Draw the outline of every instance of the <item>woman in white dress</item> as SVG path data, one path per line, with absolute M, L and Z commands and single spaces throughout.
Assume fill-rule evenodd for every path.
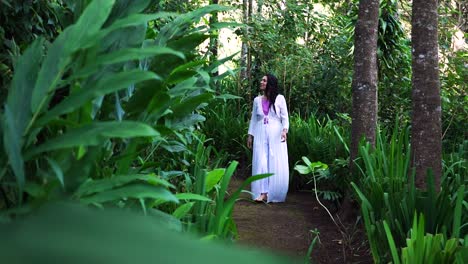
M 253 148 L 252 175 L 268 173 L 273 173 L 273 175 L 265 179 L 254 181 L 251 186 L 251 191 L 253 195 L 253 199 L 258 202 L 264 201 L 269 202 L 284 202 L 288 191 L 289 173 L 287 146 L 286 140 L 289 127 L 288 113 L 286 103 L 284 96 L 278 93 L 278 82 L 276 77 L 270 74 L 266 74 L 261 80 L 260 85 L 260 89 L 263 95 L 255 97 L 253 104 L 251 120 L 249 125 L 247 145 L 249 148 Z

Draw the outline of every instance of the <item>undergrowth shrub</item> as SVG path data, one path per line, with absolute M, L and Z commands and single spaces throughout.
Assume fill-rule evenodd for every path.
M 421 190 L 415 187 L 414 175 L 409 168 L 410 162 L 409 127 L 405 127 L 401 131 L 396 124 L 390 136 L 386 130 L 378 130 L 376 149 L 372 149 L 369 143 L 360 144 L 360 159 L 357 163 L 361 170 L 361 178 L 352 183 L 353 188 L 360 205 L 365 226 L 373 257 L 376 263 L 384 262 L 390 259 L 390 247 L 396 247 L 392 253 L 403 248 L 411 232 L 430 233 L 445 240 L 453 239 L 461 243 L 456 246 L 462 248 L 468 232 L 468 202 L 468 193 L 465 189 L 467 176 L 466 172 L 467 160 L 461 156 L 466 154 L 466 147 L 460 146 L 460 152 L 449 155 L 445 162 L 444 171 L 440 192 L 436 192 L 433 176 L 429 176 L 427 180 L 427 190 Z M 423 228 L 419 231 L 414 230 L 415 217 L 420 214 L 425 218 Z M 389 245 L 389 236 L 391 232 L 391 242 Z M 422 239 L 419 243 L 424 243 Z

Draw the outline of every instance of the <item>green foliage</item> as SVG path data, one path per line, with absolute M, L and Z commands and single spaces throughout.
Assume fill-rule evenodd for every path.
M 347 147 L 348 143 L 345 141 L 347 133 L 345 127 L 340 125 L 341 120 L 333 120 L 329 118 L 324 118 L 320 119 L 312 115 L 307 120 L 303 120 L 297 115 L 290 116 L 290 129 L 288 135 L 288 151 L 290 166 L 292 168 L 304 156 L 316 161 L 320 161 L 328 165 L 330 169 L 322 173 L 320 177 L 328 190 L 341 192 L 346 188 L 345 184 L 346 180 L 345 174 L 347 166 L 347 162 L 348 152 Z M 291 171 L 290 176 L 292 184 L 297 188 L 304 188 L 313 179 L 301 175 L 297 175 Z M 348 120 L 343 116 L 345 125 Z
M 277 1 L 264 1 L 264 12 L 253 17 L 251 34 L 244 36 L 249 43 L 254 58 L 253 73 L 253 79 L 258 81 L 265 72 L 272 72 L 277 76 L 283 93 L 286 98 L 290 111 L 298 113 L 307 118 L 311 112 L 316 112 L 322 116 L 329 115 L 333 117 L 336 112 L 346 112 L 350 106 L 350 92 L 352 61 L 349 55 L 352 44 L 349 40 L 353 31 L 348 30 L 350 21 L 348 17 L 328 15 L 315 11 L 312 3 L 299 1 L 289 2 L 283 9 Z M 254 81 L 253 87 L 257 87 L 258 82 Z
M 207 119 L 202 126 L 202 130 L 208 137 L 213 139 L 212 144 L 218 149 L 225 150 L 231 159 L 241 159 L 249 156 L 250 150 L 246 148 L 246 138 L 248 123 L 250 116 L 247 108 L 245 104 L 243 104 L 241 109 L 238 109 L 237 102 L 233 100 L 227 100 L 217 99 L 207 108 L 206 115 Z
M 291 110 L 307 118 L 311 111 L 318 115 L 335 117 L 335 113 L 349 112 L 351 103 L 350 89 L 352 77 L 352 62 L 354 25 L 357 17 L 357 1 L 345 4 L 332 1 L 322 1 L 325 11 L 316 8 L 313 3 L 300 1 L 288 1 L 284 7 L 276 1 L 263 1 L 262 13 L 255 14 L 250 25 L 252 29 L 247 36 L 242 36 L 250 45 L 254 63 L 253 79 L 257 80 L 266 72 L 274 72 L 277 76 Z M 406 33 L 403 29 L 403 23 L 397 1 L 381 1 L 378 44 L 380 92 L 379 101 L 380 120 L 386 125 L 392 125 L 394 117 L 398 114 L 406 118 L 410 103 L 410 44 Z M 346 17 L 340 8 L 345 9 Z M 258 86 L 254 80 L 253 87 Z
M 144 217 L 134 212 L 118 210 L 92 210 L 75 205 L 65 204 L 56 204 L 47 206 L 28 219 L 11 223 L 0 223 L 0 231 L 2 235 L 0 242 L 0 252 L 3 260 L 12 263 L 49 263 L 59 259 L 69 263 L 96 263 L 100 262 L 123 263 L 141 262 L 148 263 L 154 262 L 163 263 L 219 263 L 220 258 L 225 263 L 299 263 L 300 260 L 280 255 L 274 255 L 262 251 L 240 248 L 234 245 L 227 246 L 220 243 L 214 243 L 210 241 L 204 241 L 192 236 L 175 232 L 177 225 L 148 209 L 149 216 Z
M 100 146 L 111 138 L 153 137 L 159 135 L 154 129 L 146 124 L 134 122 L 100 122 L 85 112 L 86 105 L 96 98 L 126 87 L 120 85 L 133 85 L 144 80 L 154 79 L 156 75 L 135 70 L 136 78 L 124 73 L 112 72 L 107 69 L 97 68 L 82 75 L 78 74 L 81 70 L 92 67 L 94 61 L 84 59 L 91 54 L 99 55 L 99 44 L 111 35 L 124 30 L 130 25 L 115 17 L 109 17 L 113 6 L 113 1 L 95 1 L 89 4 L 77 23 L 65 29 L 49 47 L 42 61 L 42 57 L 44 41 L 40 38 L 34 42 L 18 60 L 11 86 L 11 91 L 8 95 L 2 120 L 2 126 L 7 133 L 2 136 L 6 153 L 18 186 L 18 195 L 20 203 L 25 183 L 25 166 L 32 181 L 37 181 L 37 174 L 43 170 L 48 170 L 44 163 L 45 157 L 37 155 L 49 151 L 48 159 L 56 161 L 63 174 L 67 175 L 67 165 L 85 155 L 87 146 Z M 55 91 L 64 88 L 69 83 L 73 83 L 69 97 L 55 105 L 50 104 Z M 89 88 L 91 80 L 96 80 L 95 76 L 100 76 L 104 80 Z M 107 20 L 120 22 L 105 28 L 100 28 Z M 83 113 L 81 120 L 73 118 L 73 113 Z M 63 125 L 55 125 L 60 121 Z M 62 115 L 71 113 L 67 117 Z M 82 63 L 73 63 L 78 60 Z M 95 86 L 96 90 L 90 92 Z M 7 177 L 7 182 L 12 179 Z M 68 151 L 56 152 L 60 150 Z
M 446 187 L 450 193 L 454 193 L 459 186 L 463 185 L 468 186 L 468 140 L 466 140 L 458 146 L 459 147 L 449 154 L 445 154 L 443 158 L 443 163 L 444 173 L 442 179 L 442 185 Z
M 388 225 L 384 220 L 384 225 L 385 229 L 392 253 L 393 263 L 397 264 L 402 263 L 461 263 L 466 263 L 466 257 L 468 253 L 468 247 L 460 244 L 457 238 L 446 239 L 443 234 L 438 234 L 434 235 L 430 234 L 425 234 L 425 226 L 424 215 L 420 214 L 419 219 L 415 213 L 412 227 L 410 231 L 410 235 L 408 239 L 406 239 L 406 247 L 403 247 L 401 251 L 401 259 L 398 255 L 394 241 Z
M 461 50 L 452 54 L 448 53 L 447 58 L 448 62 L 445 66 L 444 72 L 441 76 L 441 87 L 442 109 L 444 110 L 442 113 L 443 129 L 443 138 L 444 146 L 448 148 L 453 148 L 468 138 L 468 126 L 464 120 L 465 117 L 468 116 L 468 85 L 466 81 L 468 77 L 468 69 L 466 66 L 466 62 L 468 58 L 468 51 Z
M 310 175 L 312 179 L 311 179 L 306 183 L 308 184 L 312 182 L 314 183 L 314 187 L 313 191 L 317 194 L 317 197 L 320 196 L 325 199 L 331 201 L 336 201 L 342 196 L 340 192 L 325 190 L 318 189 L 317 182 L 321 183 L 320 182 L 333 180 L 333 177 L 330 177 L 330 173 L 326 164 L 319 162 L 312 162 L 306 157 L 302 157 L 302 159 L 306 165 L 295 165 L 294 170 L 298 171 L 302 175 Z
M 465 45 L 464 49 L 457 48 L 454 42 L 455 38 L 455 34 L 465 35 L 466 40 L 466 30 L 463 32 L 463 15 L 466 25 L 466 9 L 460 1 L 456 4 L 445 1 L 441 3 L 439 10 L 439 25 L 438 32 L 440 52 L 439 59 L 440 57 L 440 82 L 441 86 L 442 112 L 443 144 L 446 149 L 456 149 L 460 143 L 468 138 L 468 126 L 465 120 L 468 115 L 468 106 L 467 102 L 468 98 L 468 82 L 466 81 L 468 77 L 468 69 L 465 64 L 468 58 L 468 51 Z
M 67 6 L 66 1 L 59 0 L 49 1 L 31 1 L 26 4 L 22 1 L 3 0 L 1 4 L 0 13 L 0 85 L 0 100 L 4 101 L 13 73 L 13 68 L 16 63 L 17 56 L 34 40 L 40 37 L 50 40 L 55 38 L 62 29 L 69 24 L 72 17 L 70 10 Z
M 435 234 L 441 234 L 445 237 L 456 238 L 463 238 L 467 235 L 468 226 L 460 224 L 468 222 L 468 193 L 465 189 L 466 170 L 462 169 L 466 166 L 466 160 L 454 158 L 448 162 L 450 169 L 446 169 L 440 193 L 436 193 L 433 177 L 429 176 L 428 181 L 428 191 L 416 189 L 414 182 L 414 175 L 409 174 L 409 131 L 407 127 L 400 131 L 396 128 L 400 125 L 395 124 L 392 135 L 387 140 L 385 131 L 379 131 L 376 147 L 372 150 L 369 144 L 361 145 L 360 150 L 361 158 L 358 162 L 362 172 L 362 178 L 352 185 L 360 204 L 365 226 L 374 260 L 378 262 L 388 260 L 389 247 L 402 248 L 412 226 L 414 216 L 422 212 L 425 218 L 424 232 Z M 391 244 L 387 243 L 388 228 L 392 234 Z
M 367 143 L 360 145 L 360 154 L 362 159 L 358 161 L 357 165 L 360 166 L 362 174 L 370 178 L 370 183 L 382 186 L 378 189 L 388 189 L 391 193 L 401 190 L 408 180 L 406 176 L 409 170 L 410 159 L 409 137 L 410 133 L 408 125 L 400 131 L 398 121 L 396 121 L 391 135 L 387 138 L 388 133 L 384 128 L 377 133 L 376 146 L 373 151 L 371 144 Z
M 80 9 L 76 22 L 63 30 L 50 44 L 40 37 L 18 58 L 8 97 L 5 101 L 1 120 L 2 130 L 0 187 L 3 195 L 1 207 L 5 217 L 26 213 L 51 201 L 69 199 L 100 207 L 115 207 L 140 208 L 146 215 L 155 214 L 180 228 L 196 226 L 195 232 L 220 237 L 235 237 L 236 231 L 231 215 L 236 195 L 224 202 L 227 185 L 236 167 L 234 162 L 227 170 L 215 169 L 213 173 L 204 173 L 207 169 L 221 166 L 227 159 L 212 147 L 205 148 L 205 137 L 194 130 L 205 119 L 201 111 L 214 96 L 211 86 L 214 81 L 208 74 L 214 66 L 199 57 L 197 47 L 211 34 L 206 26 L 193 27 L 205 14 L 226 9 L 219 6 L 209 6 L 181 15 L 167 13 L 141 14 L 150 1 L 117 1 L 95 0 Z M 199 225 L 199 204 L 205 204 L 204 215 L 208 220 L 209 226 Z M 149 21 L 158 21 L 158 27 L 153 23 Z
M 197 192 L 203 195 L 209 194 L 210 192 L 215 195 L 215 203 L 203 201 L 196 202 L 191 216 L 193 220 L 189 221 L 198 228 L 195 229 L 209 235 L 207 236 L 210 238 L 229 238 L 234 239 L 237 235 L 237 229 L 232 218 L 232 212 L 234 208 L 234 205 L 242 190 L 252 182 L 264 178 L 271 176 L 271 174 L 257 175 L 249 178 L 237 189 L 228 197 L 226 197 L 229 182 L 238 164 L 237 162 L 232 162 L 224 172 L 224 174 L 212 190 L 207 190 L 206 187 L 205 180 L 206 174 L 202 171 L 199 179 L 204 179 L 197 182 L 198 186 L 196 186 Z
M 405 122 L 409 120 L 409 113 L 411 105 L 411 46 L 409 38 L 409 33 L 404 30 L 404 21 L 402 17 L 401 5 L 405 4 L 394 0 L 385 0 L 380 3 L 379 29 L 378 40 L 378 50 L 377 50 L 379 74 L 379 120 L 383 126 L 392 127 L 395 117 L 398 116 L 401 121 Z
M 202 6 L 202 1 L 198 0 L 193 1 L 189 0 L 159 0 L 155 1 L 152 1 L 148 9 L 152 12 L 165 11 L 181 13 L 186 13 L 194 10 Z

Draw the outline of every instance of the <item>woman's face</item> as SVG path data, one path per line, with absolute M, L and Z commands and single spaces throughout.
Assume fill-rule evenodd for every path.
M 263 76 L 260 82 L 260 90 L 265 91 L 267 83 L 267 76 Z

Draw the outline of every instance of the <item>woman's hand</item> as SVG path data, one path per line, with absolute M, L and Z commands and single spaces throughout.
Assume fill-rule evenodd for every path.
M 250 150 L 252 148 L 253 136 L 249 134 L 247 140 L 247 146 Z
M 281 142 L 285 142 L 287 138 L 287 130 L 285 129 L 284 128 L 281 134 Z

